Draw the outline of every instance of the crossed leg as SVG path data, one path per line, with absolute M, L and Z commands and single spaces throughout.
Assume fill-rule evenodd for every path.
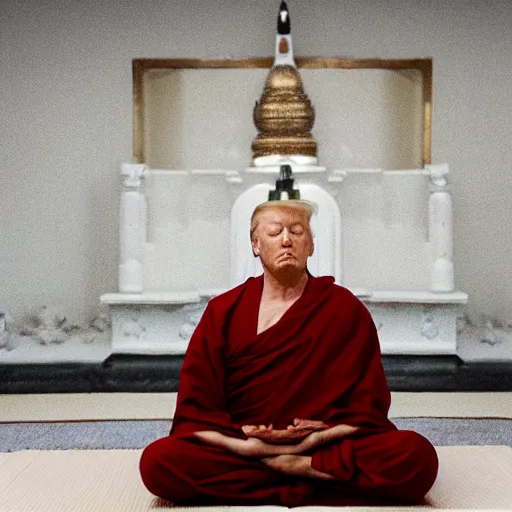
M 281 504 L 287 506 L 298 506 L 305 497 L 313 493 L 313 483 L 305 479 L 296 479 L 275 471 L 256 458 L 244 457 L 215 446 L 205 444 L 194 436 L 168 436 L 152 443 L 143 452 L 140 463 L 141 477 L 148 490 L 153 494 L 176 504 L 189 505 L 215 505 L 219 504 L 258 505 Z
M 335 478 L 327 482 L 339 491 L 340 496 L 346 492 L 358 500 L 352 504 L 359 504 L 361 500 L 373 504 L 382 500 L 398 503 L 420 504 L 437 477 L 438 467 L 438 457 L 435 449 L 428 440 L 416 432 L 395 430 L 354 439 L 348 439 L 317 449 L 312 456 L 311 465 L 313 469 Z M 325 505 L 339 504 L 336 492 L 330 492 Z
M 311 504 L 337 506 L 383 503 L 420 503 L 432 485 L 437 475 L 438 462 L 435 450 L 427 440 L 415 432 L 405 431 L 391 431 L 364 437 L 344 439 L 316 449 L 310 458 L 305 456 L 314 471 L 331 476 L 332 480 L 306 478 L 286 473 L 286 467 L 272 468 L 256 458 L 243 457 L 214 446 L 207 445 L 192 436 L 170 436 L 154 442 L 145 449 L 141 458 L 140 469 L 143 482 L 151 493 L 177 504 L 198 504 L 281 505 L 289 507 Z

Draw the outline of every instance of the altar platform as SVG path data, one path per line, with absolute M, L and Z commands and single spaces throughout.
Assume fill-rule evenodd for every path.
M 113 355 L 100 362 L 82 362 L 26 364 L 0 364 L 0 393 L 5 394 L 28 393 L 76 393 L 121 392 L 131 393 L 150 392 L 156 393 L 177 391 L 179 384 L 179 373 L 183 360 L 183 356 L 177 355 L 157 356 L 125 355 Z M 512 391 L 512 361 L 492 362 L 465 362 L 456 356 L 383 356 L 382 361 L 391 391 L 426 392 L 487 391 Z

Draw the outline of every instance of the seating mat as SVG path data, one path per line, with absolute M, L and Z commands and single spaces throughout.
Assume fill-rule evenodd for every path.
M 0 454 L 0 512 L 139 512 L 177 508 L 152 496 L 143 486 L 138 473 L 138 466 L 141 450 L 59 450 L 47 451 L 28 450 Z M 389 507 L 385 510 L 410 510 L 421 508 L 484 510 L 512 509 L 512 448 L 505 446 L 447 446 L 437 448 L 440 460 L 440 469 L 438 479 L 426 498 L 426 505 L 419 507 Z M 214 507 L 216 512 L 247 512 L 251 510 L 272 511 L 285 510 L 284 507 L 227 507 Z M 340 510 L 384 510 L 371 507 L 345 507 Z M 196 508 L 186 508 L 190 511 L 212 511 L 212 507 Z M 298 507 L 302 510 L 313 512 L 323 507 Z

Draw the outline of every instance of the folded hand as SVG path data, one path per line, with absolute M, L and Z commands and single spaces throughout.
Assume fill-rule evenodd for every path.
M 250 457 L 266 457 L 292 453 L 292 446 L 278 446 L 270 444 L 256 438 L 250 438 L 244 440 L 230 437 L 214 431 L 203 431 L 201 432 L 196 432 L 195 436 L 212 445 L 218 446 L 243 456 Z
M 311 431 L 306 428 L 306 424 L 302 424 L 299 428 L 295 428 L 292 432 L 306 432 L 305 437 L 300 438 L 297 443 L 297 438 L 293 436 L 293 441 L 285 443 L 270 443 L 260 438 L 253 436 L 245 440 L 229 437 L 214 431 L 208 431 L 196 432 L 195 436 L 210 444 L 222 447 L 230 451 L 243 456 L 252 457 L 267 457 L 288 454 L 299 454 L 337 439 L 340 439 L 357 431 L 359 428 L 347 425 L 338 425 L 334 427 L 327 428 L 322 425 L 309 425 L 308 428 L 314 428 L 317 430 Z M 270 427 L 260 426 L 246 426 L 242 428 L 246 434 L 258 430 L 258 432 L 265 432 Z M 292 429 L 287 429 L 283 431 L 276 432 L 287 432 Z M 293 433 L 292 436 L 297 434 Z
M 289 425 L 286 430 L 278 430 L 274 429 L 272 424 L 268 426 L 262 425 L 246 425 L 242 427 L 243 432 L 250 438 L 256 438 L 271 444 L 294 444 L 298 443 L 315 431 L 324 430 L 329 426 L 321 421 L 298 419 L 294 420 L 293 425 Z

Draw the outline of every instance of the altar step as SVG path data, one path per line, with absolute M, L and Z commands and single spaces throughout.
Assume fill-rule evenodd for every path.
M 0 365 L 0 394 L 27 393 L 82 393 L 105 392 L 174 392 L 178 390 L 180 368 L 183 362 L 183 356 L 178 355 L 156 356 L 124 355 L 112 355 L 101 363 L 9 364 Z M 423 392 L 512 391 L 512 361 L 467 363 L 456 356 L 416 356 L 384 355 L 382 360 L 391 391 Z

